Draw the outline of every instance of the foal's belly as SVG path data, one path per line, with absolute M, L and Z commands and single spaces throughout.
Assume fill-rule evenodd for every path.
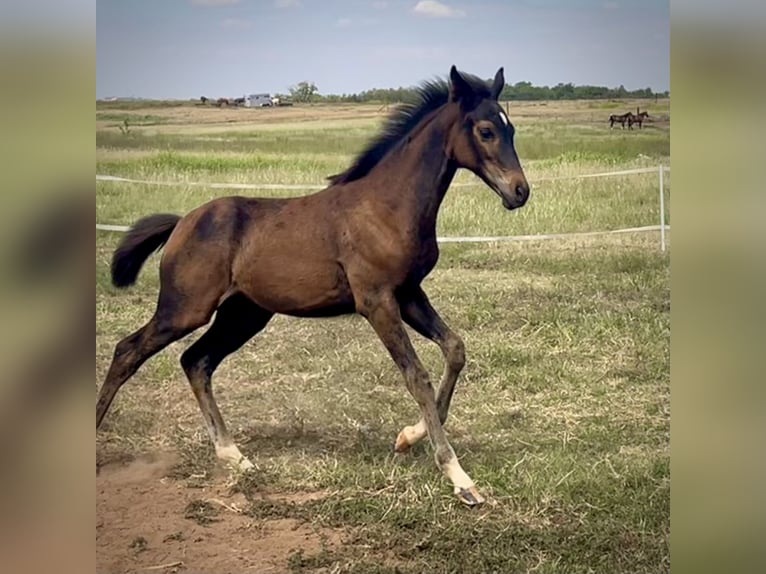
M 251 259 L 246 268 L 234 276 L 235 288 L 245 294 L 260 306 L 275 313 L 308 317 L 333 316 L 355 312 L 354 299 L 343 269 L 336 261 L 315 259 L 306 254 L 294 253 L 280 255 L 263 253 Z
M 265 204 L 254 203 L 248 222 L 248 228 L 232 268 L 232 287 L 243 292 L 259 305 L 275 313 L 299 316 L 332 316 L 355 312 L 354 299 L 344 270 L 338 261 L 339 247 L 337 243 L 338 223 L 334 218 L 336 214 L 327 204 L 328 195 L 320 194 Z

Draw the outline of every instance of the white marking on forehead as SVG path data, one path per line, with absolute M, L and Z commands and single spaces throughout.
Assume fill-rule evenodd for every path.
M 504 111 L 500 110 L 499 115 L 504 125 L 508 126 L 509 124 L 509 120 Z

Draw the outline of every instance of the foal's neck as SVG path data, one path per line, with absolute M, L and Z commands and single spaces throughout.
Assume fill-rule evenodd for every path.
M 406 142 L 392 155 L 390 168 L 396 175 L 394 179 L 398 185 L 388 187 L 389 192 L 393 193 L 402 209 L 400 213 L 406 221 L 401 222 L 416 227 L 420 237 L 435 237 L 438 211 L 457 170 L 457 164 L 448 158 L 446 150 L 449 133 L 455 120 L 447 106 L 443 106 L 428 117 L 414 131 Z

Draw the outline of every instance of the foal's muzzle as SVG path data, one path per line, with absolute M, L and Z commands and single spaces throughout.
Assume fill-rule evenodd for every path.
M 530 194 L 530 188 L 528 183 L 523 174 L 513 173 L 514 174 L 491 178 L 488 182 L 494 191 L 501 197 L 503 206 L 509 210 L 520 208 L 527 202 Z

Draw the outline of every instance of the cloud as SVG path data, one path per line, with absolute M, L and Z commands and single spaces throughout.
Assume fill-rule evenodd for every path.
M 220 6 L 231 5 L 236 4 L 240 2 L 240 0 L 191 0 L 192 5 L 205 6 Z
M 345 17 L 338 19 L 336 22 L 336 27 L 342 28 L 349 27 L 352 23 L 352 19 L 350 18 Z
M 296 8 L 302 6 L 301 0 L 275 0 L 274 5 L 278 8 L 283 9 Z
M 249 29 L 253 27 L 253 22 L 249 20 L 237 18 L 228 18 L 221 21 L 221 27 L 229 29 Z
M 435 0 L 421 0 L 413 7 L 413 12 L 427 17 L 438 18 L 458 18 L 466 16 L 463 10 L 453 8 Z

